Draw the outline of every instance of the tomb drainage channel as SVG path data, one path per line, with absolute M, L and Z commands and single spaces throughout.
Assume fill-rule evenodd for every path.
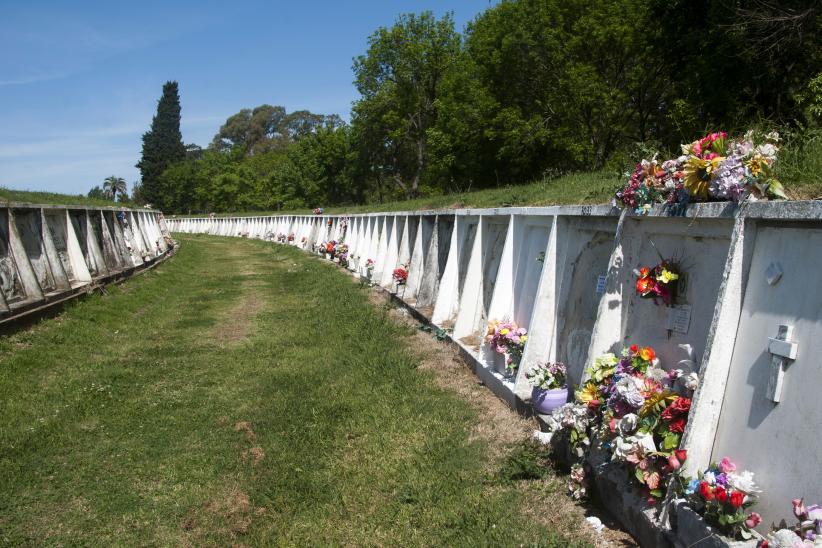
M 674 215 L 663 205 L 641 215 L 607 206 L 570 206 L 394 212 L 353 215 L 279 215 L 275 216 L 167 219 L 170 231 L 264 239 L 322 255 L 332 247 L 353 275 L 368 279 L 426 324 L 444 331 L 488 388 L 520 413 L 531 413 L 531 388 L 526 375 L 541 363 L 564 362 L 570 386 L 585 385 L 597 358 L 633 345 L 653 348 L 660 368 L 691 381 L 690 405 L 679 446 L 688 453 L 681 470 L 691 477 L 727 455 L 742 469 L 754 471 L 761 491 L 756 510 L 767 524 L 793 520 L 791 499 L 822 502 L 822 482 L 812 482 L 822 464 L 822 440 L 812 435 L 822 424 L 822 406 L 814 405 L 822 376 L 817 357 L 822 353 L 822 218 L 822 201 L 691 204 Z M 643 546 L 688 546 L 697 538 L 721 547 L 729 542 L 712 531 L 675 496 L 672 482 L 662 484 L 651 506 L 621 462 L 614 462 L 607 440 L 594 437 L 584 460 L 590 483 L 604 506 Z M 527 340 L 514 376 L 505 375 L 505 360 L 485 338 L 489 321 L 510 322 L 527 329 Z M 664 284 L 658 293 L 644 292 L 651 268 L 654 282 Z M 560 435 L 553 437 L 557 455 L 570 454 Z M 663 270 L 678 276 L 674 281 Z
M 156 210 L 98 207 L 43 205 L 11 202 L 0 207 L 0 332 L 10 332 L 26 325 L 36 319 L 56 312 L 67 302 L 152 268 L 172 255 L 176 249 L 161 213 Z

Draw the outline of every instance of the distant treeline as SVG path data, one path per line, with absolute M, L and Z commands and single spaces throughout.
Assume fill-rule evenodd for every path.
M 749 126 L 777 127 L 798 143 L 809 135 L 818 135 L 822 113 L 822 1 L 787 0 L 505 0 L 478 15 L 461 34 L 450 15 L 438 19 L 428 12 L 400 16 L 393 27 L 377 29 L 369 38 L 367 52 L 353 61 L 354 81 L 360 96 L 353 105 L 350 125 L 334 115 L 326 116 L 265 105 L 230 116 L 207 148 L 180 145 L 151 174 L 144 171 L 140 197 L 169 212 L 271 210 L 372 202 L 516 184 L 559 173 L 609 168 L 620 170 L 652 150 L 672 151 L 710 130 L 742 131 Z M 144 146 L 144 161 L 156 145 L 149 139 Z

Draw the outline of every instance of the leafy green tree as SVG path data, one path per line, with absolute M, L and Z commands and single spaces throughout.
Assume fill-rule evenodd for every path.
M 110 198 L 103 189 L 99 185 L 95 185 L 87 194 L 87 197 L 95 199 L 106 200 L 110 199 Z
M 461 47 L 461 36 L 455 31 L 453 18 L 450 14 L 438 20 L 430 11 L 419 14 L 402 14 L 392 28 L 381 28 L 370 36 L 367 54 L 356 58 L 354 62 L 355 84 L 362 98 L 354 104 L 352 124 L 359 127 L 357 133 L 371 143 L 371 161 L 378 178 L 388 177 L 408 198 L 417 195 L 424 180 L 428 163 L 429 130 L 436 124 L 437 112 L 436 103 L 440 96 L 444 80 L 453 68 Z
M 111 175 L 104 180 L 103 189 L 110 200 L 116 200 L 117 196 L 127 194 L 127 184 L 125 179 Z
M 177 82 L 169 81 L 164 84 L 163 93 L 158 103 L 157 113 L 153 118 L 150 131 L 143 135 L 142 157 L 136 166 L 140 169 L 142 182 L 141 196 L 155 207 L 164 208 L 167 195 L 166 189 L 162 188 L 160 178 L 167 167 L 186 158 L 186 149 L 183 143 L 180 128 L 180 116 L 181 110 Z

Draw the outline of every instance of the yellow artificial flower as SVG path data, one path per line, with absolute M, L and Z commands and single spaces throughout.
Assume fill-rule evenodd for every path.
M 521 343 L 525 343 L 528 337 L 526 336 L 528 335 L 521 335 L 520 337 L 520 341 Z
M 661 273 L 655 278 L 659 281 L 666 284 L 679 279 L 679 275 L 673 272 L 666 269 L 663 269 Z
M 755 177 L 759 176 L 762 172 L 764 167 L 767 163 L 764 158 L 761 154 L 756 154 L 746 162 L 746 166 L 748 167 L 752 175 Z
M 685 163 L 684 172 L 684 186 L 693 197 L 698 198 L 705 198 L 708 194 L 708 183 L 707 178 L 703 178 L 705 173 L 708 162 L 692 155 Z
M 599 398 L 599 391 L 597 385 L 593 383 L 586 383 L 581 389 L 577 391 L 575 395 L 577 402 L 587 405 L 592 401 Z
M 509 329 L 507 328 L 502 328 L 504 329 L 500 330 L 500 334 L 504 336 L 508 334 L 509 333 Z

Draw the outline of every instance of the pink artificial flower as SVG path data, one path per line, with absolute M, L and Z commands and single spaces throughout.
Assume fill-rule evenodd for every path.
M 736 465 L 727 457 L 723 457 L 719 464 L 720 471 L 726 474 L 731 473 L 736 471 L 737 469 Z
M 792 502 L 794 515 L 800 520 L 804 519 L 807 514 L 807 510 L 803 503 L 803 499 L 793 499 Z
M 675 455 L 672 455 L 668 457 L 668 464 L 672 470 L 676 470 L 680 468 L 681 467 L 681 463 L 680 462 Z
M 660 474 L 657 472 L 653 472 L 649 474 L 644 474 L 645 480 L 646 485 L 652 490 L 657 489 L 659 486 L 661 478 Z
M 745 521 L 745 525 L 750 529 L 752 529 L 759 525 L 762 521 L 761 516 L 756 512 L 752 512 Z

